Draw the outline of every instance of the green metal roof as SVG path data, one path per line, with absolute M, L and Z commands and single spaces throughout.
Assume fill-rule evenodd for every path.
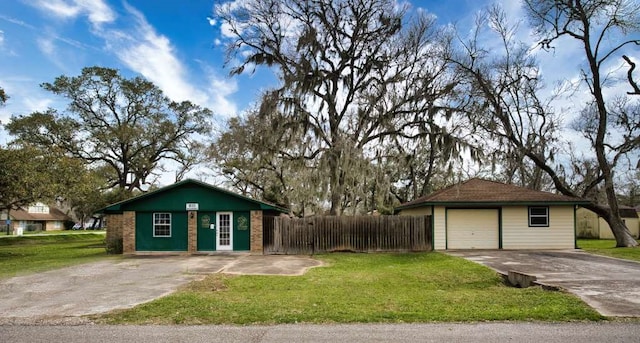
M 259 205 L 260 210 L 271 210 L 283 213 L 289 213 L 288 209 L 276 205 L 261 201 L 235 193 L 222 188 L 217 187 L 204 182 L 192 179 L 185 179 L 185 180 L 139 195 L 135 197 L 112 204 L 96 211 L 98 213 L 118 213 L 122 212 L 124 207 L 134 203 L 138 203 L 156 195 L 164 193 L 189 185 L 195 185 L 216 192 L 224 194 Z

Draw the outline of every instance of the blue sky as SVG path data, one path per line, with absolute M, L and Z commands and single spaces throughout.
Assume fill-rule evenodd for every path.
M 260 69 L 254 74 L 247 73 L 231 78 L 224 67 L 225 49 L 220 24 L 209 20 L 214 5 L 222 0 L 0 0 L 0 85 L 10 97 L 6 105 L 0 108 L 0 122 L 6 123 L 12 115 L 26 114 L 51 107 L 63 110 L 66 104 L 64 100 L 40 89 L 39 85 L 44 82 L 51 82 L 59 75 L 76 76 L 82 68 L 95 65 L 119 69 L 127 77 L 142 75 L 157 85 L 173 100 L 188 100 L 211 109 L 217 114 L 213 129 L 224 129 L 224 118 L 239 115 L 256 100 L 261 91 L 275 84 L 275 80 L 270 70 Z M 413 0 L 411 10 L 424 9 L 437 17 L 440 24 L 456 23 L 463 36 L 472 25 L 475 13 L 492 1 L 480 0 L 421 1 Z M 584 63 L 579 46 L 566 39 L 554 53 L 541 52 L 537 55 L 549 85 L 556 79 L 578 80 L 580 64 Z M 499 0 L 511 20 L 521 19 L 523 13 L 517 0 Z M 585 92 L 573 96 L 557 106 L 581 107 L 589 96 Z M 627 70 L 619 60 L 613 63 L 610 70 L 621 75 Z M 0 127 L 0 144 L 6 144 L 9 138 Z M 523 22 L 520 34 L 528 37 L 530 31 Z M 640 54 L 637 49 L 628 52 L 633 59 L 639 60 Z
M 225 117 L 238 115 L 255 101 L 260 92 L 275 83 L 269 70 L 260 69 L 254 74 L 245 74 L 231 78 L 224 67 L 225 49 L 221 43 L 221 26 L 208 20 L 216 0 L 193 0 L 185 1 L 163 0 L 4 0 L 0 2 L 0 84 L 10 97 L 6 106 L 0 109 L 0 121 L 6 123 L 12 114 L 26 114 L 49 107 L 64 109 L 65 101 L 39 88 L 42 82 L 51 82 L 59 75 L 77 76 L 83 67 L 97 65 L 119 69 L 126 76 L 142 75 L 152 81 L 174 100 L 189 100 L 213 110 L 219 118 L 217 123 L 222 124 Z M 468 21 L 483 3 L 479 1 L 456 0 L 452 1 L 414 1 L 413 10 L 422 7 L 437 15 L 442 23 Z M 0 144 L 7 143 L 6 133 L 0 131 Z

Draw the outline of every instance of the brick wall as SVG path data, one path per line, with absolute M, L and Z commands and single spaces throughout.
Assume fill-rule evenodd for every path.
M 115 239 L 120 239 L 123 237 L 122 228 L 122 214 L 110 214 L 106 215 L 104 219 L 106 223 L 106 240 L 109 241 Z
M 197 211 L 188 211 L 188 251 L 191 253 L 196 252 L 197 248 Z
M 135 253 L 136 249 L 135 238 L 135 211 L 124 211 L 122 215 L 122 224 L 123 246 L 123 254 L 130 254 Z
M 250 214 L 250 250 L 252 254 L 263 254 L 263 215 L 262 211 L 258 210 L 259 211 L 251 211 Z

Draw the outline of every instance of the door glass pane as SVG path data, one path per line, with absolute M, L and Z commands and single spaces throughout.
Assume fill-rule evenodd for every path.
M 219 244 L 222 245 L 230 245 L 230 237 L 231 233 L 230 231 L 231 227 L 230 222 L 230 215 L 228 214 L 220 214 L 219 221 Z

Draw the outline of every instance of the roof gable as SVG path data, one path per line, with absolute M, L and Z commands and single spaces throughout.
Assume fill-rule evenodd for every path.
M 186 210 L 185 203 L 199 203 L 200 207 L 199 210 L 204 210 L 208 211 L 217 210 L 247 210 L 252 209 L 271 210 L 281 212 L 288 212 L 287 210 L 278 206 L 237 194 L 221 188 L 199 181 L 191 179 L 187 179 L 168 186 L 110 205 L 98 211 L 104 213 L 118 213 L 127 210 L 143 211 L 156 210 L 168 211 L 171 210 Z
M 437 191 L 428 195 L 400 205 L 395 209 L 404 209 L 426 205 L 443 204 L 527 204 L 556 203 L 577 204 L 586 202 L 581 199 L 547 192 L 532 190 L 527 188 L 476 178 L 469 180 Z
M 26 209 L 10 210 L 10 216 L 13 220 L 36 221 L 69 221 L 72 219 L 63 212 L 57 208 L 49 206 L 49 213 L 29 213 Z

